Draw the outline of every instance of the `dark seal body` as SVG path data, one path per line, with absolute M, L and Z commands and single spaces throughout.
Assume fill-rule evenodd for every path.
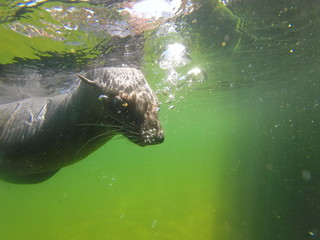
M 104 144 L 117 134 L 122 134 L 131 141 L 141 146 L 161 143 L 165 139 L 157 114 L 159 109 L 157 99 L 154 93 L 150 88 L 143 75 L 139 70 L 132 68 L 100 68 L 88 72 L 83 76 L 79 76 L 81 80 L 70 93 L 52 97 L 32 98 L 17 102 L 0 105 L 0 179 L 10 182 L 21 183 L 35 183 L 44 181 L 56 173 L 59 169 L 82 159 Z

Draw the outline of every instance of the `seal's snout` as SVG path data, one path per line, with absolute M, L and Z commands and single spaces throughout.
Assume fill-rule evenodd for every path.
M 158 131 L 154 128 L 155 129 L 149 129 L 148 131 L 144 131 L 142 134 L 143 139 L 144 139 L 142 143 L 139 145 L 143 146 L 159 144 L 163 142 L 164 140 L 164 134 L 162 130 Z
M 162 133 L 158 134 L 157 139 L 157 143 L 163 143 L 165 138 L 163 133 L 161 132 Z
M 159 144 L 163 142 L 164 140 L 164 133 L 161 131 L 162 132 L 158 133 L 155 139 L 156 144 Z

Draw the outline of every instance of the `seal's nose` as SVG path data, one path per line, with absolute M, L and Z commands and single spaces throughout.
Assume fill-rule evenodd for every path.
M 159 132 L 155 138 L 155 143 L 158 144 L 162 143 L 164 140 L 164 133 L 163 132 Z
M 144 141 L 137 143 L 141 146 L 153 145 L 162 143 L 164 140 L 164 135 L 162 130 L 158 131 L 154 128 L 144 132 L 142 135 Z

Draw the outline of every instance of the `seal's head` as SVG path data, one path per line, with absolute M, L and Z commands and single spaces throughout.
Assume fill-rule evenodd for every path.
M 97 90 L 97 100 L 100 100 L 104 111 L 104 119 L 103 124 L 107 124 L 113 126 L 115 130 L 126 137 L 131 141 L 141 146 L 163 143 L 164 139 L 164 134 L 158 118 L 159 104 L 156 96 L 149 86 L 141 71 L 133 68 L 100 68 L 88 72 L 83 76 L 79 75 L 80 79 L 86 83 L 94 86 Z

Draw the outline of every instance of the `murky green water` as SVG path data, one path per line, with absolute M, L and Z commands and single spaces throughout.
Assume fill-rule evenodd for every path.
M 122 138 L 111 141 L 84 160 L 63 169 L 46 182 L 35 185 L 17 185 L 0 182 L 0 240 L 59 239 L 158 240 L 262 240 L 279 239 L 283 240 L 320 239 L 320 143 L 319 46 L 320 3 L 316 1 L 242 1 L 227 5 L 231 12 L 222 4 L 200 1 L 203 6 L 189 14 L 176 19 L 176 32 L 167 35 L 155 34 L 158 28 L 145 32 L 144 55 L 141 65 L 147 78 L 163 103 L 160 115 L 166 138 L 164 144 L 141 148 Z M 89 32 L 83 23 L 77 44 L 64 45 L 62 39 L 50 38 L 54 44 L 46 46 L 40 41 L 49 40 L 43 36 L 28 37 L 9 29 L 8 24 L 31 20 L 23 18 L 9 18 L 0 25 L 1 82 L 5 85 L 12 81 L 13 69 L 30 75 L 25 77 L 17 76 L 27 89 L 29 79 L 35 79 L 25 68 L 35 68 L 43 88 L 51 90 L 50 80 L 56 85 L 61 73 L 71 74 L 87 67 L 105 65 L 100 53 L 109 49 L 98 44 L 109 44 L 112 35 L 94 29 L 92 46 L 86 44 L 88 39 L 80 37 Z M 159 67 L 158 60 L 166 45 L 177 40 L 187 46 L 191 60 L 184 66 L 175 68 L 180 80 L 188 70 L 198 67 L 206 71 L 207 79 L 205 83 L 193 83 L 177 89 L 168 79 L 174 72 Z M 29 9 L 50 8 L 60 2 L 40 4 Z M 128 64 L 140 65 L 136 58 L 120 58 Z M 90 3 L 64 3 L 88 8 Z M 20 45 L 27 51 L 16 52 Z M 72 32 L 64 41 L 71 42 Z M 31 10 L 21 14 L 33 16 Z M 172 87 L 168 94 L 165 90 L 168 86 Z M 93 5 L 96 11 L 102 5 Z M 18 37 L 25 41 L 16 43 Z

